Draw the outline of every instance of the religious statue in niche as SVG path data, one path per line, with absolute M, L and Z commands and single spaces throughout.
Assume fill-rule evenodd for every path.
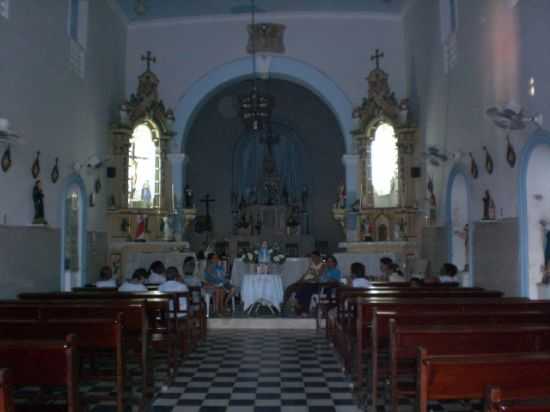
M 362 239 L 365 241 L 373 241 L 372 232 L 373 228 L 371 223 L 366 215 L 362 222 L 361 229 L 362 227 Z
M 147 219 L 145 215 L 138 215 L 136 221 L 137 221 L 137 225 L 134 237 L 134 241 L 139 242 L 144 242 L 146 241 L 145 237 L 146 229 L 146 219 Z
M 285 25 L 273 23 L 259 23 L 248 26 L 248 33 L 249 35 L 247 47 L 247 52 L 252 54 L 256 52 L 263 53 L 265 52 L 270 53 L 285 53 L 284 39 L 284 35 L 286 27 Z
M 145 209 L 146 208 L 150 208 L 152 204 L 152 196 L 150 188 L 150 184 L 149 181 L 145 181 L 141 191 L 141 199 L 143 200 Z
M 496 209 L 494 201 L 490 194 L 489 190 L 485 190 L 485 195 L 482 200 L 483 200 L 483 220 L 495 220 L 496 218 Z
M 34 205 L 34 213 L 33 224 L 42 225 L 47 225 L 47 222 L 45 218 L 44 205 L 44 195 L 41 181 L 39 178 L 35 183 L 32 196 Z
M 462 230 L 455 230 L 454 233 L 455 235 L 464 241 L 465 253 L 465 261 L 464 272 L 468 272 L 469 270 L 469 224 L 465 224 Z
M 194 203 L 193 192 L 190 186 L 190 185 L 187 184 L 184 189 L 184 208 L 186 209 L 190 209 L 194 208 Z
M 293 206 L 288 217 L 286 222 L 287 234 L 288 236 L 292 236 L 299 235 L 300 233 L 301 228 L 299 220 L 299 211 L 297 207 Z

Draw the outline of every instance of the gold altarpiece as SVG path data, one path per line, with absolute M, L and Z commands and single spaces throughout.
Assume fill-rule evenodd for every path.
M 385 250 L 398 255 L 414 254 L 415 247 L 417 215 L 415 182 L 411 172 L 414 165 L 414 153 L 417 140 L 418 130 L 410 118 L 407 98 L 398 102 L 390 88 L 387 74 L 379 66 L 379 51 L 372 60 L 376 60 L 376 68 L 370 72 L 367 78 L 368 84 L 368 94 L 360 106 L 354 110 L 354 117 L 358 119 L 358 128 L 353 131 L 354 148 L 359 159 L 357 168 L 358 198 L 354 204 L 343 209 L 341 202 L 333 211 L 334 216 L 346 231 L 348 241 L 339 245 L 351 252 L 379 253 Z M 397 150 L 397 174 L 394 200 L 391 205 L 376 205 L 373 181 L 373 144 L 377 129 L 385 123 L 393 128 Z M 353 230 L 349 230 L 350 220 Z M 351 213 L 353 219 L 348 219 Z

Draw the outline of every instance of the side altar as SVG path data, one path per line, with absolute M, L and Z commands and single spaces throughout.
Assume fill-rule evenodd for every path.
M 414 157 L 418 131 L 409 112 L 408 98 L 402 99 L 398 102 L 389 85 L 388 74 L 380 68 L 380 60 L 385 56 L 377 49 L 371 60 L 375 61 L 375 67 L 367 76 L 368 92 L 361 105 L 354 110 L 354 116 L 358 121 L 358 128 L 353 131 L 355 156 L 357 164 L 358 197 L 352 204 L 348 204 L 346 197 L 346 187 L 338 189 L 338 199 L 333 210 L 333 216 L 340 223 L 346 234 L 346 241 L 338 245 L 348 253 L 377 255 L 387 254 L 404 263 L 417 253 L 416 235 L 419 218 L 417 206 L 416 179 L 420 177 L 418 169 L 414 167 Z

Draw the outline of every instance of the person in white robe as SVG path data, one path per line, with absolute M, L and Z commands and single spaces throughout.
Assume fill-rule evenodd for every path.
M 124 282 L 118 289 L 119 292 L 147 292 L 148 290 L 146 286 L 145 287 L 143 283 L 147 273 L 145 269 L 141 268 L 136 270 L 133 274 L 131 279 Z
M 366 268 L 361 262 L 356 262 L 351 265 L 350 269 L 352 280 L 350 285 L 354 288 L 369 288 L 370 286 L 369 282 L 366 277 Z
M 145 281 L 146 284 L 153 285 L 159 285 L 166 282 L 165 271 L 164 264 L 160 261 L 155 261 L 150 265 L 149 275 Z
M 442 267 L 440 273 L 439 279 L 439 283 L 458 283 L 459 281 L 457 277 L 458 269 L 454 264 L 449 263 L 445 263 Z
M 159 286 L 159 292 L 165 293 L 174 292 L 188 292 L 189 290 L 186 284 L 181 281 L 179 273 L 177 268 L 172 266 L 166 269 L 166 282 L 165 282 Z M 179 308 L 182 313 L 187 313 L 187 298 L 183 297 L 179 299 Z M 170 310 L 174 312 L 173 304 L 174 303 L 170 302 Z

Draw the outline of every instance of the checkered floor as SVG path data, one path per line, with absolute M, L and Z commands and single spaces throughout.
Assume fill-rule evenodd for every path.
M 352 397 L 349 380 L 341 371 L 341 367 L 323 335 L 310 331 L 253 331 L 219 330 L 210 332 L 208 339 L 200 348 L 188 356 L 176 379 L 175 384 L 159 394 L 154 401 L 152 410 L 156 412 L 219 412 L 225 411 L 246 412 L 358 412 Z

